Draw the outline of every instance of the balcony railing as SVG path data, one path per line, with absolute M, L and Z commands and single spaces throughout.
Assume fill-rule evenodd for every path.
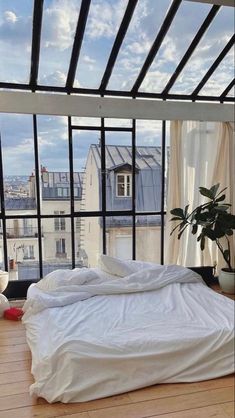
M 8 239 L 23 238 L 37 238 L 38 236 L 38 229 L 33 227 L 29 227 L 25 228 L 7 228 L 6 230 L 6 234 Z M 43 232 L 42 235 L 43 237 Z

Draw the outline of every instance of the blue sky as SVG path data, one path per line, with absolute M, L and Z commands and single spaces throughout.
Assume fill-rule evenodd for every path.
M 43 18 L 41 48 L 39 67 L 39 83 L 64 86 L 65 84 L 81 0 L 45 0 Z M 92 0 L 76 75 L 75 86 L 98 88 L 119 26 L 127 4 L 127 0 Z M 132 86 L 148 53 L 170 4 L 170 0 L 139 0 L 112 74 L 108 87 L 112 89 L 129 90 Z M 31 47 L 33 0 L 0 0 L 0 81 L 18 82 L 27 83 L 29 78 Z M 209 11 L 211 5 L 183 1 L 172 25 L 141 87 L 141 91 L 161 92 Z M 172 93 L 191 93 L 232 35 L 234 30 L 234 20 L 233 9 L 223 7 L 216 17 L 172 89 Z M 0 115 L 0 126 L 4 151 L 4 174 L 27 174 L 33 170 L 33 153 L 32 120 L 31 116 L 9 115 Z M 67 157 L 67 119 L 58 117 L 40 117 L 39 120 L 40 161 L 52 170 L 64 170 L 68 168 Z M 219 95 L 233 79 L 234 58 L 231 51 L 212 76 L 202 91 L 203 94 Z M 140 144 L 147 145 L 159 142 L 161 123 L 138 122 L 137 138 Z M 83 165 L 89 143 L 99 140 L 99 134 L 77 133 L 75 143 L 75 165 L 78 169 Z M 126 138 L 121 139 L 113 136 L 112 142 L 130 141 Z M 123 126 L 124 121 L 116 122 Z M 92 123 L 91 119 L 83 123 Z

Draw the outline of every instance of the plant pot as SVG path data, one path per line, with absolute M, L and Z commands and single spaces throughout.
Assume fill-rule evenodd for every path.
M 220 286 L 222 291 L 229 294 L 235 294 L 235 269 L 232 270 L 234 271 L 230 271 L 227 269 L 221 269 L 220 273 L 218 278 Z
M 9 276 L 8 272 L 2 271 L 0 269 L 0 293 L 2 293 L 6 288 L 8 284 Z

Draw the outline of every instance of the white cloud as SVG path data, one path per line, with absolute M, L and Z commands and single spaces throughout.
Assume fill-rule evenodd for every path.
M 15 13 L 11 11 L 5 11 L 4 14 L 4 20 L 7 22 L 12 23 L 14 24 L 18 19 Z
M 63 50 L 70 47 L 73 43 L 74 39 L 74 35 L 79 13 L 79 8 L 77 2 L 73 0 L 55 0 L 44 10 L 43 19 L 43 26 L 42 35 L 43 46 L 47 48 L 50 47 L 55 47 Z
M 111 4 L 107 1 L 103 0 L 97 0 L 92 3 L 88 20 L 87 25 L 87 34 L 91 39 L 95 39 L 103 37 L 109 38 L 114 36 L 116 34 L 125 10 L 126 2 L 125 0 L 119 0 L 114 3 L 116 4 Z

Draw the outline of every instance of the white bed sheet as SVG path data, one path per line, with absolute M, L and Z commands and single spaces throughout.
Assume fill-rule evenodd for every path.
M 29 289 L 28 298 L 24 307 L 25 313 L 23 320 L 26 326 L 28 344 L 32 352 L 32 373 L 36 381 L 30 388 L 31 393 L 44 398 L 49 402 L 77 402 L 100 398 L 132 390 L 157 383 L 190 382 L 210 379 L 232 373 L 234 369 L 234 303 L 208 288 L 196 273 L 178 266 L 141 266 L 132 262 L 132 274 L 123 278 L 117 278 L 97 269 L 87 269 L 68 271 L 58 271 Z M 53 285 L 48 291 L 49 279 Z

